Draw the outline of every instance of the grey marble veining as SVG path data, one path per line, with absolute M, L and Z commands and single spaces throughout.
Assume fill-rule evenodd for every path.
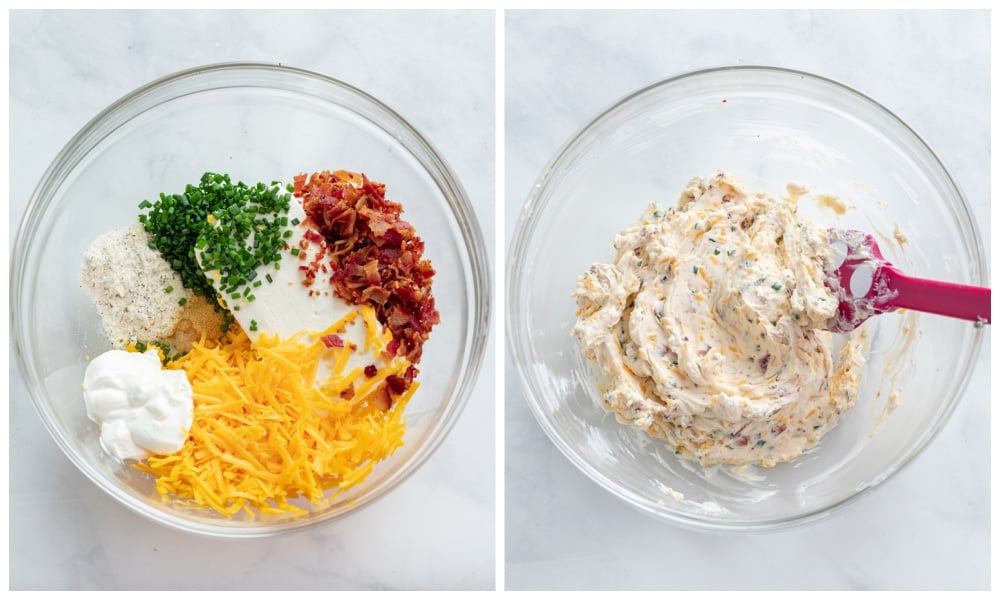
M 193 537 L 149 522 L 115 503 L 74 468 L 50 438 L 32 406 L 11 349 L 10 585 L 12 589 L 493 589 L 495 566 L 493 344 L 490 340 L 471 400 L 449 436 L 428 462 L 391 493 L 355 514 L 312 530 L 267 539 L 232 542 Z M 93 116 L 132 89 L 176 71 L 204 64 L 237 60 L 281 63 L 325 73 L 369 92 L 397 111 L 430 141 L 451 165 L 472 201 L 491 257 L 494 237 L 494 21 L 492 12 L 270 11 L 15 11 L 10 14 L 11 240 L 35 185 L 63 145 Z
M 968 389 L 943 431 L 915 461 L 878 489 L 822 521 L 803 528 L 764 535 L 702 534 L 653 520 L 633 510 L 589 480 L 560 454 L 531 416 L 508 352 L 506 361 L 505 586 L 509 589 L 986 589 L 990 586 L 989 335 Z M 664 78 L 703 68 L 733 64 L 775 65 L 809 71 L 844 83 L 880 101 L 913 127 L 936 150 L 967 196 L 989 252 L 989 16 L 988 12 L 796 11 L 570 11 L 538 12 L 506 11 L 505 239 L 508 245 L 524 200 L 548 159 L 582 126 L 621 97 Z

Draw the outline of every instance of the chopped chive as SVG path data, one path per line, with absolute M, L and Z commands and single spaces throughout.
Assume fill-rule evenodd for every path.
M 770 287 L 776 291 L 780 291 L 782 287 L 780 283 L 775 282 L 775 283 Z
M 277 185 L 233 183 L 227 174 L 204 173 L 199 184 L 186 186 L 182 195 L 161 193 L 156 203 L 145 202 L 139 206 L 148 212 L 139 215 L 140 222 L 151 235 L 149 246 L 158 251 L 180 276 L 185 287 L 204 297 L 213 305 L 218 305 L 218 295 L 212 282 L 205 276 L 205 272 L 218 271 L 220 286 L 243 286 L 257 277 L 256 269 L 274 258 L 285 245 L 283 237 L 287 231 L 290 196 Z M 199 250 L 197 261 L 194 250 Z
M 165 289 L 164 291 L 169 294 L 169 293 L 173 292 L 174 289 L 172 285 L 168 285 Z

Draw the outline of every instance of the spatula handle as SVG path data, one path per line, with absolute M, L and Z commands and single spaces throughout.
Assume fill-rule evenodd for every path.
M 904 308 L 973 321 L 983 321 L 988 324 L 991 322 L 991 289 L 987 288 L 918 278 L 903 274 L 894 267 L 886 266 L 881 270 L 888 288 L 898 290 L 898 295 L 887 303 L 887 307 Z

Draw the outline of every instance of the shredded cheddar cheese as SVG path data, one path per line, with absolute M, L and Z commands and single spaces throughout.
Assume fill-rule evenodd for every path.
M 374 465 L 403 445 L 405 406 L 419 385 L 415 380 L 400 396 L 392 395 L 389 408 L 376 402 L 378 393 L 391 394 L 385 378 L 403 374 L 411 363 L 400 355 L 384 361 L 372 378 L 359 368 L 344 372 L 351 347 L 327 347 L 320 339 L 358 316 L 354 311 L 320 334 L 302 332 L 286 340 L 263 334 L 254 346 L 241 329 L 217 342 L 201 340 L 190 352 L 167 366 L 185 371 L 194 391 L 194 418 L 185 447 L 176 453 L 152 457 L 135 466 L 155 476 L 157 492 L 164 498 L 230 516 L 245 510 L 249 515 L 285 512 L 304 513 L 308 510 L 290 501 L 303 498 L 315 504 L 366 479 Z M 363 306 L 359 312 L 369 327 L 367 343 L 383 353 L 392 337 L 373 326 L 375 312 Z M 332 375 L 324 381 L 315 380 L 322 361 L 330 363 Z

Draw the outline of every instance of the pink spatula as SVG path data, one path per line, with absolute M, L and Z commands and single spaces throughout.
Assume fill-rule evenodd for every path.
M 839 308 L 836 320 L 828 329 L 835 332 L 845 332 L 853 330 L 870 317 L 901 308 L 909 309 L 989 324 L 991 290 L 987 288 L 922 279 L 906 275 L 884 258 L 874 238 L 869 234 L 854 230 L 829 229 L 828 234 L 833 251 L 832 271 L 827 272 L 827 285 L 839 300 Z

